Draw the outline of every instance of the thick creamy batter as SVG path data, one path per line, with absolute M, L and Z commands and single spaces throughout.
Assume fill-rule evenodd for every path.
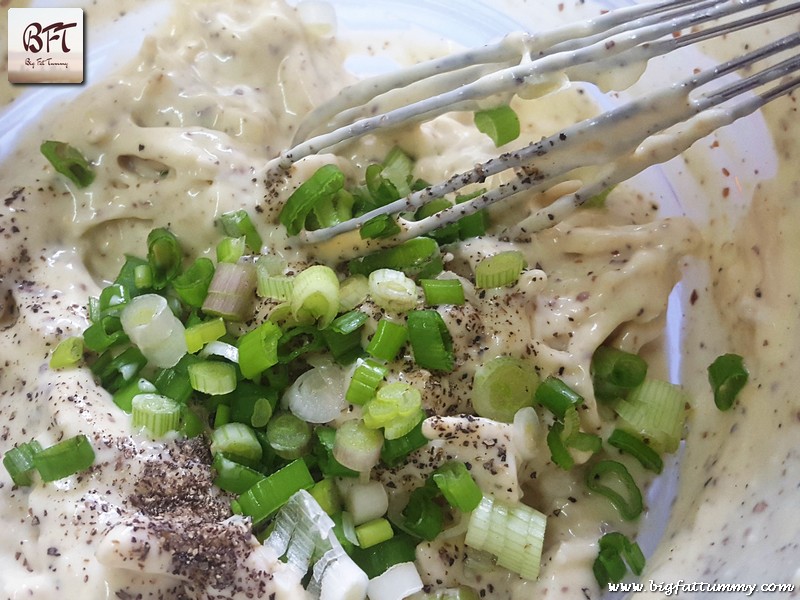
M 158 36 L 147 40 L 136 61 L 103 83 L 90 88 L 67 111 L 43 118 L 0 167 L 4 204 L 0 206 L 2 311 L 0 318 L 0 452 L 33 436 L 45 445 L 82 432 L 91 438 L 99 458 L 90 472 L 28 490 L 13 488 L 6 472 L 0 469 L 0 520 L 7 531 L 0 544 L 0 594 L 3 598 L 110 597 L 303 597 L 297 576 L 248 535 L 245 522 L 227 513 L 227 501 L 209 489 L 205 449 L 193 443 L 165 447 L 130 433 L 130 421 L 93 382 L 87 370 L 53 372 L 46 367 L 50 351 L 63 336 L 79 334 L 86 325 L 85 300 L 116 274 L 125 253 L 142 255 L 146 234 L 155 226 L 170 226 L 190 255 L 211 254 L 219 235 L 214 216 L 243 206 L 259 217 L 266 248 L 298 266 L 337 255 L 336 245 L 314 249 L 308 257 L 271 224 L 278 205 L 265 198 L 264 165 L 288 144 L 301 117 L 352 78 L 343 68 L 344 49 L 329 35 L 305 28 L 294 10 L 276 2 L 185 3 Z M 760 181 L 759 175 L 730 164 L 722 177 L 697 169 L 707 181 L 698 198 L 681 197 L 682 202 L 708 206 L 708 220 L 699 219 L 701 231 L 683 217 L 656 221 L 654 200 L 624 187 L 611 199 L 608 211 L 586 210 L 518 245 L 538 270 L 516 289 L 471 297 L 467 307 L 444 314 L 454 338 L 457 370 L 440 382 L 421 372 L 402 374 L 424 388 L 426 405 L 446 417 L 428 424 L 432 443 L 421 461 L 400 472 L 377 475 L 413 487 L 428 470 L 450 456 L 485 466 L 476 477 L 481 487 L 511 501 L 524 497 L 549 517 L 542 574 L 538 582 L 524 582 L 501 572 L 477 576 L 462 569 L 463 539 L 456 534 L 418 547 L 418 563 L 425 583 L 448 586 L 467 582 L 493 598 L 596 597 L 598 592 L 590 570 L 602 524 L 618 520 L 606 501 L 586 493 L 572 475 L 552 466 L 542 435 L 532 453 L 505 452 L 514 445 L 512 426 L 484 422 L 465 432 L 454 416 L 468 408 L 469 380 L 478 361 L 503 353 L 529 355 L 541 374 L 559 373 L 589 400 L 581 418 L 587 432 L 603 427 L 593 404 L 588 367 L 592 352 L 606 338 L 629 350 L 658 354 L 669 294 L 689 253 L 685 297 L 684 382 L 694 401 L 681 475 L 681 490 L 667 533 L 642 580 L 791 581 L 800 557 L 792 512 L 798 491 L 800 461 L 793 442 L 800 419 L 795 398 L 800 281 L 792 267 L 798 260 L 797 173 L 797 104 L 788 98 L 767 109 L 779 165 L 775 179 L 760 182 L 741 220 L 730 222 L 718 177 Z M 417 176 L 436 181 L 497 153 L 490 141 L 475 131 L 466 115 L 451 115 L 388 138 L 367 138 L 350 148 L 341 166 L 353 172 L 398 143 L 418 153 Z M 520 144 L 537 139 L 596 109 L 585 96 L 566 89 L 557 96 L 514 105 L 527 118 Z M 752 379 L 736 410 L 723 416 L 712 407 L 704 369 L 716 355 L 730 350 L 746 356 Z M 37 151 L 42 139 L 62 139 L 79 146 L 97 166 L 98 176 L 92 187 L 78 191 L 53 172 Z M 450 270 L 466 276 L 479 258 L 497 250 L 497 240 L 468 241 L 452 251 Z M 319 155 L 297 164 L 297 182 L 335 157 Z M 468 442 L 494 440 L 493 445 L 456 445 L 449 433 L 458 432 Z M 702 149 L 688 153 L 686 177 L 702 159 Z M 513 224 L 513 213 L 495 210 L 495 222 Z M 281 201 L 291 188 L 287 186 L 274 192 Z M 533 208 L 545 199 L 525 200 Z

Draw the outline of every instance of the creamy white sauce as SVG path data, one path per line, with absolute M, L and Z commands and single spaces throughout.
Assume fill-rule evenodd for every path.
M 175 454 L 131 431 L 129 417 L 115 407 L 85 369 L 55 373 L 46 366 L 50 350 L 65 335 L 79 334 L 86 325 L 85 302 L 119 269 L 124 253 L 142 254 L 147 233 L 155 226 L 170 226 L 190 255 L 211 254 L 218 236 L 214 216 L 244 206 L 257 216 L 267 250 L 286 257 L 294 268 L 341 254 L 341 240 L 303 253 L 273 221 L 291 187 L 265 188 L 265 162 L 287 146 L 301 117 L 352 78 L 343 68 L 344 48 L 317 27 L 306 30 L 295 12 L 278 1 L 233 3 L 184 3 L 160 34 L 147 40 L 138 58 L 106 82 L 88 88 L 79 101 L 36 125 L 0 168 L 5 203 L 0 207 L 2 285 L 0 403 L 0 452 L 35 436 L 44 446 L 81 432 L 90 436 L 99 458 L 90 472 L 27 490 L 14 488 L 6 472 L 0 468 L 0 522 L 8 532 L 0 541 L 0 596 L 9 598 L 204 597 L 303 597 L 298 575 L 250 538 L 241 519 L 220 520 L 215 492 L 200 499 L 208 517 L 206 535 L 241 539 L 226 567 L 234 579 L 224 582 L 201 576 L 189 560 L 176 567 L 176 543 L 200 546 L 156 527 L 163 515 L 147 503 L 148 470 L 166 462 L 175 483 L 202 482 L 207 472 L 193 451 Z M 521 497 L 549 517 L 541 579 L 530 583 L 501 571 L 482 575 L 464 568 L 463 535 L 457 531 L 417 549 L 422 581 L 436 587 L 470 584 L 490 598 L 598 597 L 590 567 L 599 535 L 608 525 L 633 534 L 604 499 L 588 494 L 574 476 L 550 464 L 542 426 L 532 456 L 515 456 L 512 426 L 486 422 L 465 429 L 458 414 L 469 410 L 469 382 L 477 364 L 499 354 L 525 355 L 541 374 L 559 373 L 588 400 L 581 416 L 585 431 L 604 431 L 593 397 L 588 369 L 593 350 L 604 340 L 658 357 L 668 296 L 689 253 L 698 285 L 697 301 L 686 301 L 685 384 L 694 401 L 681 475 L 681 492 L 663 543 L 650 562 L 643 580 L 791 581 L 798 563 L 796 507 L 798 464 L 794 428 L 798 427 L 797 371 L 800 278 L 796 274 L 800 215 L 794 202 L 800 188 L 793 165 L 798 154 L 796 102 L 785 100 L 766 110 L 780 163 L 775 179 L 761 183 L 743 220 L 732 228 L 723 197 L 709 203 L 709 219 L 698 228 L 683 217 L 659 220 L 652 200 L 623 186 L 609 200 L 609 211 L 580 211 L 553 228 L 507 246 L 522 249 L 532 270 L 525 285 L 486 294 L 474 290 L 467 280 L 477 260 L 505 246 L 492 239 L 470 241 L 452 249 L 448 268 L 464 278 L 469 305 L 442 312 L 454 337 L 456 370 L 440 379 L 398 362 L 391 377 L 407 379 L 423 387 L 426 405 L 445 417 L 427 424 L 433 441 L 414 465 L 375 475 L 399 489 L 389 502 L 398 502 L 439 462 L 454 457 L 480 467 L 476 479 L 483 489 L 511 502 Z M 344 151 L 344 161 L 326 154 L 297 163 L 294 185 L 322 163 L 338 161 L 350 176 L 398 143 L 418 154 L 417 176 L 436 182 L 497 154 L 490 141 L 474 131 L 468 115 L 451 115 L 387 138 L 368 137 Z M 567 88 L 543 99 L 513 101 L 524 118 L 521 145 L 550 134 L 597 110 L 587 96 Z M 729 351 L 745 354 L 753 379 L 733 413 L 719 415 L 710 400 L 704 369 L 717 354 Z M 98 167 L 95 185 L 78 191 L 50 169 L 37 150 L 42 139 L 62 139 L 80 147 Z M 515 224 L 515 211 L 534 211 L 553 199 L 545 194 L 492 209 L 498 227 Z M 696 203 L 715 200 L 713 179 Z M 459 447 L 441 431 L 458 431 Z M 379 319 L 383 312 L 369 304 L 363 308 Z M 730 167 L 737 178 L 758 178 Z

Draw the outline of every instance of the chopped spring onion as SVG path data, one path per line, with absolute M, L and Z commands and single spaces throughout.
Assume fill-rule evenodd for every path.
M 312 430 L 308 423 L 289 412 L 283 412 L 272 417 L 267 424 L 266 434 L 269 445 L 278 456 L 286 460 L 294 460 L 308 453 L 311 444 Z
M 355 531 L 360 547 L 365 549 L 385 541 L 393 537 L 394 532 L 388 520 L 381 517 L 367 522 L 360 525 L 356 526 Z
M 623 519 L 628 520 L 633 520 L 639 517 L 643 510 L 643 501 L 641 493 L 629 471 L 621 462 L 610 460 L 601 460 L 590 467 L 586 474 L 586 485 L 588 489 L 604 496 L 616 507 Z M 616 480 L 617 485 L 613 487 L 607 483 L 608 479 Z M 616 489 L 621 488 L 622 493 Z
M 564 442 L 564 428 L 563 424 L 559 422 L 555 422 L 550 427 L 547 434 L 546 441 L 551 454 L 551 459 L 556 465 L 565 470 L 569 470 L 573 467 L 575 462 Z
M 485 495 L 478 506 L 471 514 L 465 540 L 466 545 L 476 549 L 486 551 L 497 557 L 497 564 L 512 571 L 529 580 L 534 580 L 538 577 L 546 523 L 546 516 L 532 508 L 520 503 L 514 504 L 507 504 Z
M 307 491 L 298 490 L 285 503 L 275 521 L 272 531 L 264 543 L 276 556 L 284 556 L 294 572 L 311 576 L 307 587 L 308 597 L 328 600 L 352 600 L 365 598 L 368 581 L 367 575 L 360 569 L 345 552 L 336 535 L 335 523 L 321 508 Z
M 414 310 L 407 315 L 407 323 L 409 339 L 416 364 L 423 369 L 448 372 L 453 370 L 455 358 L 453 354 L 452 338 L 441 315 L 436 310 Z
M 113 284 L 104 288 L 101 292 L 99 298 L 99 303 L 98 307 L 100 312 L 100 318 L 108 316 L 119 316 L 122 310 L 129 302 L 131 298 L 131 294 L 127 287 L 120 284 Z
M 513 250 L 508 250 L 483 259 L 475 266 L 475 284 L 477 288 L 485 289 L 505 287 L 515 284 L 518 280 L 525 265 L 525 261 L 521 252 Z
M 254 526 L 259 525 L 287 502 L 297 491 L 310 489 L 314 485 L 314 481 L 304 461 L 299 458 L 258 482 L 238 497 L 238 503 L 244 515 L 251 517 Z
M 686 396 L 679 387 L 665 381 L 648 379 L 631 391 L 626 399 L 617 403 L 614 408 L 628 429 L 646 439 L 657 452 L 675 452 L 678 448 L 682 436 L 685 417 Z
M 294 277 L 286 275 L 269 275 L 262 268 L 257 268 L 257 294 L 259 297 L 272 299 L 280 301 L 288 301 L 293 296 Z
M 84 341 L 82 337 L 76 336 L 63 339 L 56 347 L 51 356 L 49 364 L 50 368 L 55 369 L 60 369 L 75 366 L 81 359 L 83 355 Z
M 244 254 L 246 245 L 245 236 L 239 237 L 225 237 L 216 245 L 216 254 L 217 262 L 237 263 Z
M 59 480 L 87 469 L 94 463 L 95 453 L 87 437 L 83 434 L 79 434 L 35 453 L 32 458 L 34 466 L 39 473 L 43 481 L 47 482 Z
M 616 583 L 623 579 L 627 571 L 625 563 L 636 576 L 641 575 L 645 565 L 645 558 L 638 544 L 630 541 L 627 537 L 618 532 L 608 532 L 599 539 L 599 553 L 593 564 L 593 572 L 600 588 L 605 588 L 608 583 Z
M 362 258 L 351 260 L 348 264 L 351 274 L 359 274 L 367 276 L 372 272 L 379 269 L 389 269 L 402 271 L 412 277 L 435 277 L 442 269 L 442 259 L 439 247 L 435 240 L 424 237 L 414 238 L 394 247 L 378 251 Z
M 284 393 L 283 398 L 284 403 L 294 415 L 305 421 L 312 423 L 326 423 L 332 421 L 339 416 L 346 407 L 345 392 L 344 388 L 346 375 L 342 368 L 330 362 L 324 362 L 301 374 Z
M 226 329 L 224 321 L 220 316 L 188 327 L 184 331 L 188 352 L 193 354 L 201 350 L 207 344 L 217 340 L 226 334 Z
M 586 200 L 583 204 L 583 208 L 601 208 L 605 207 L 607 199 L 610 194 L 615 188 L 615 186 L 610 186 L 601 192 L 593 196 Z
M 132 401 L 135 396 L 145 393 L 156 393 L 157 389 L 153 383 L 146 379 L 141 377 L 128 383 L 113 394 L 112 399 L 115 404 L 126 413 L 132 412 Z
M 749 374 L 740 355 L 732 354 L 725 354 L 716 358 L 708 368 L 708 379 L 712 389 L 715 403 L 718 409 L 723 411 L 731 408 L 737 396 L 748 381 Z
M 220 218 L 221 223 L 226 235 L 236 238 L 245 237 L 246 244 L 253 253 L 259 253 L 263 244 L 262 239 L 255 227 L 249 214 L 244 209 L 240 209 L 223 213 Z
M 419 221 L 451 207 L 452 203 L 445 198 L 439 198 L 431 201 L 420 207 L 414 214 L 414 220 Z M 454 242 L 459 239 L 459 222 L 454 222 L 432 231 L 429 235 L 441 244 L 446 244 Z
M 477 129 L 491 138 L 497 148 L 518 138 L 520 134 L 520 121 L 515 111 L 508 104 L 491 109 L 475 112 L 474 117 L 474 122 Z
M 409 433 L 399 438 L 391 440 L 385 440 L 381 453 L 381 459 L 387 466 L 392 467 L 396 466 L 402 462 L 410 453 L 426 445 L 429 442 L 422 432 L 422 420 Z
M 389 269 L 377 269 L 369 274 L 369 289 L 370 295 L 374 302 L 387 311 L 400 312 L 410 311 L 417 306 L 417 287 L 413 280 L 405 276 L 401 271 Z
M 115 317 L 106 317 L 92 323 L 83 333 L 84 345 L 90 350 L 96 352 L 102 352 L 118 344 L 128 341 L 128 337 L 121 325 L 120 319 Z
M 388 369 L 383 365 L 372 359 L 367 358 L 360 361 L 357 365 L 345 394 L 346 401 L 352 404 L 356 404 L 363 405 L 374 397 L 377 388 L 388 372 Z
M 382 574 L 370 580 L 367 589 L 367 595 L 370 600 L 400 600 L 408 598 L 422 590 L 424 586 L 416 566 L 413 561 L 394 564 Z
M 256 279 L 255 268 L 252 264 L 244 263 L 218 263 L 212 279 L 208 289 L 208 293 L 202 305 L 203 312 L 215 316 L 219 316 L 232 321 L 244 321 L 249 315 L 253 301 L 254 291 L 256 287 Z
M 33 459 L 36 454 L 42 451 L 42 447 L 37 440 L 23 443 L 8 450 L 3 457 L 3 464 L 16 486 L 30 486 L 33 481 L 31 476 L 35 467 Z
M 565 383 L 560 379 L 554 376 L 548 376 L 545 380 L 540 383 L 536 389 L 534 397 L 535 402 L 547 408 L 559 419 L 563 419 L 566 411 L 571 407 L 580 406 L 584 400 L 582 396 L 573 390 Z
M 110 351 L 104 352 L 91 367 L 92 372 L 98 377 L 102 386 L 111 393 L 115 393 L 135 377 L 146 364 L 147 360 L 142 353 L 136 347 L 129 347 L 115 357 Z
M 212 357 L 218 357 L 223 358 L 231 363 L 238 364 L 239 360 L 239 351 L 237 347 L 231 344 L 217 340 L 214 340 L 207 343 L 200 352 L 197 353 L 197 357 L 201 359 Z
M 443 509 L 435 500 L 437 493 L 435 489 L 428 484 L 413 490 L 406 506 L 402 512 L 403 521 L 400 528 L 415 536 L 428 541 L 432 541 L 443 531 L 444 516 Z
M 457 279 L 421 279 L 420 284 L 423 290 L 426 304 L 431 305 L 451 304 L 452 305 L 463 305 L 465 301 L 464 291 L 461 281 Z
M 230 419 L 230 409 L 229 405 L 225 404 L 219 404 L 216 409 L 214 415 L 213 428 L 219 428 L 231 422 Z
M 344 335 L 346 335 L 354 332 L 364 325 L 369 318 L 367 314 L 359 311 L 352 310 L 344 314 L 339 315 L 330 325 L 330 329 L 335 332 Z
M 330 516 L 341 512 L 342 508 L 342 500 L 334 479 L 325 478 L 315 484 L 309 491 L 311 495 L 325 512 Z
M 464 464 L 458 461 L 448 461 L 433 472 L 432 479 L 450 505 L 454 508 L 463 512 L 470 512 L 478 506 L 482 499 L 482 492 Z
M 310 320 L 317 323 L 319 328 L 323 329 L 329 325 L 337 315 L 339 306 L 339 282 L 335 272 L 329 267 L 322 265 L 314 265 L 304 270 L 294 277 L 291 298 L 291 305 L 293 317 L 299 322 Z
M 366 348 L 366 352 L 374 358 L 387 361 L 391 361 L 395 359 L 402 346 L 406 343 L 408 334 L 407 329 L 403 324 L 397 323 L 386 318 L 382 318 L 378 323 L 375 333 Z
M 240 337 L 238 341 L 239 355 L 239 366 L 244 377 L 250 379 L 255 378 L 270 367 L 278 363 L 278 344 L 282 335 L 281 329 L 271 321 L 266 321 L 255 329 Z
M 136 344 L 148 361 L 156 367 L 164 368 L 173 367 L 187 352 L 185 329 L 182 323 L 171 311 L 165 297 L 155 294 L 146 294 L 134 297 L 123 310 L 120 317 L 123 329 L 133 343 Z
M 195 355 L 186 354 L 174 367 L 162 369 L 156 375 L 154 382 L 153 382 L 160 393 L 183 404 L 187 402 L 193 391 L 190 384 L 188 374 L 188 366 L 194 362 L 200 361 Z
M 421 407 L 421 394 L 418 389 L 404 382 L 393 382 L 379 388 L 374 398 L 368 401 L 363 407 L 363 414 L 364 424 L 371 429 L 383 428 L 383 432 L 385 440 L 394 440 L 407 434 L 420 422 L 424 419 L 425 414 Z
M 663 462 L 659 454 L 644 442 L 637 436 L 631 434 L 621 429 L 615 429 L 607 440 L 610 445 L 634 457 L 643 467 L 656 473 L 660 473 L 663 469 Z
M 176 276 L 172 281 L 172 286 L 175 291 L 183 302 L 187 305 L 194 308 L 201 308 L 208 292 L 209 286 L 213 278 L 215 270 L 214 264 L 208 258 L 200 257 L 182 273 Z
M 411 193 L 410 183 L 413 176 L 414 160 L 398 146 L 394 146 L 387 154 L 383 161 L 382 176 L 392 182 L 400 196 L 405 196 Z
M 501 356 L 492 359 L 477 368 L 475 373 L 471 398 L 474 411 L 480 416 L 508 423 L 512 422 L 516 412 L 523 407 L 532 406 L 539 381 L 539 377 L 531 366 L 519 359 L 508 356 Z
M 52 140 L 49 140 L 42 143 L 40 147 L 41 152 L 53 166 L 55 170 L 68 178 L 80 188 L 84 188 L 90 185 L 94 180 L 95 174 L 91 167 L 89 161 L 77 149 L 66 143 Z
M 150 289 L 153 285 L 153 281 L 152 270 L 148 264 L 142 264 L 136 266 L 134 270 L 134 286 L 140 290 L 145 289 Z
M 317 203 L 326 198 L 334 196 L 344 185 L 344 173 L 335 165 L 329 164 L 320 168 L 307 180 L 300 185 L 288 198 L 279 215 L 279 219 L 286 229 L 290 236 L 297 235 L 304 227 L 306 218 Z
M 147 238 L 148 260 L 153 279 L 153 287 L 158 290 L 162 289 L 180 273 L 182 256 L 180 244 L 174 234 L 165 228 L 157 228 L 150 231 Z
M 131 403 L 132 420 L 134 428 L 138 429 L 144 427 L 154 438 L 162 438 L 167 432 L 178 430 L 181 414 L 181 405 L 177 402 L 160 394 L 152 393 L 143 393 L 133 397 Z
M 231 459 L 239 459 L 245 462 L 257 461 L 261 459 L 263 450 L 252 428 L 242 423 L 232 422 L 215 429 L 211 435 L 211 453 L 221 452 Z
M 368 549 L 354 548 L 352 554 L 354 560 L 370 578 L 374 578 L 385 572 L 392 566 L 399 563 L 416 561 L 416 540 L 407 534 L 399 533 L 388 540 Z
M 647 363 L 640 356 L 609 346 L 599 346 L 592 357 L 591 367 L 595 396 L 601 400 L 614 400 L 621 397 L 625 397 L 629 391 L 644 381 L 647 373 Z
M 221 453 L 215 453 L 212 464 L 212 468 L 215 472 L 214 484 L 221 489 L 236 494 L 242 494 L 266 477 L 257 471 L 228 459 Z
M 339 292 L 339 303 L 340 301 L 339 312 L 345 312 L 351 310 L 362 304 L 366 300 L 369 290 L 368 278 L 362 274 L 355 274 L 346 278 L 341 282 Z
M 359 231 L 361 239 L 380 239 L 387 238 L 400 233 L 401 229 L 396 220 L 390 215 L 389 214 L 378 215 L 368 220 L 361 225 Z
M 216 361 L 201 361 L 188 366 L 188 372 L 190 383 L 193 389 L 202 393 L 213 395 L 221 395 L 230 393 L 236 388 L 237 382 L 237 377 L 236 368 L 234 364 L 228 362 Z
M 335 441 L 335 430 L 330 427 L 321 426 L 315 428 L 314 433 L 313 453 L 317 460 L 317 464 L 320 470 L 325 477 L 357 477 L 359 473 L 342 465 L 333 457 L 333 449 Z
M 336 431 L 333 454 L 337 461 L 346 467 L 361 472 L 367 472 L 376 465 L 379 459 L 384 437 L 380 430 L 371 429 L 365 426 L 361 419 L 345 421 Z

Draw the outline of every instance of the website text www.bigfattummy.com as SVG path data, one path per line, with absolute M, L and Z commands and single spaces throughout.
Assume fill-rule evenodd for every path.
M 609 583 L 608 587 L 610 592 L 659 592 L 666 596 L 677 596 L 682 593 L 730 593 L 743 594 L 748 597 L 756 593 L 787 593 L 795 591 L 795 585 L 790 583 L 745 583 L 689 582 L 681 580 L 674 582 L 659 582 L 651 579 L 647 582 L 619 583 Z

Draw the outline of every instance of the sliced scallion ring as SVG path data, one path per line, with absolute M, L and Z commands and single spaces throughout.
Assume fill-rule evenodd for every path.
M 145 393 L 134 396 L 131 403 L 133 427 L 138 429 L 144 427 L 154 438 L 162 438 L 167 432 L 178 430 L 181 414 L 181 404 L 165 396 L 155 393 Z

